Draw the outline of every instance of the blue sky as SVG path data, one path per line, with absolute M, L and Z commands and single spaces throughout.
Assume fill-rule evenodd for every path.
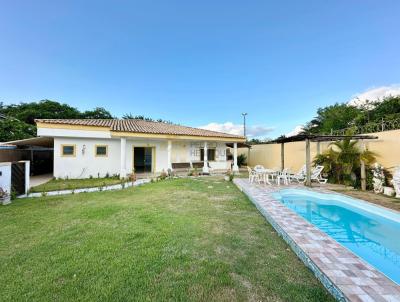
M 83 109 L 103 106 L 119 117 L 126 112 L 171 120 L 185 125 L 200 126 L 215 123 L 213 127 L 225 129 L 221 124 L 233 122 L 232 131 L 242 122 L 241 112 L 248 112 L 248 122 L 254 134 L 271 137 L 291 131 L 294 127 L 307 121 L 314 116 L 317 108 L 338 101 L 347 101 L 356 95 L 372 88 L 391 87 L 397 89 L 400 82 L 400 22 L 398 16 L 400 1 L 181 1 L 0 1 L 0 101 L 7 103 L 53 99 Z

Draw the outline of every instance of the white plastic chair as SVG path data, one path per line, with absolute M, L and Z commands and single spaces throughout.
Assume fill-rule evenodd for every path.
M 288 168 L 284 168 L 281 173 L 277 175 L 276 179 L 278 187 L 280 184 L 280 180 L 283 180 L 284 184 L 287 185 L 289 184 L 290 180 L 290 175 L 289 170 Z
M 256 180 L 259 184 L 260 183 L 260 179 L 259 175 L 256 171 L 252 169 L 248 166 L 247 166 L 249 177 L 249 182 L 252 183 Z
M 298 183 L 303 182 L 305 181 L 306 177 L 306 165 L 303 165 L 301 169 L 295 174 L 291 174 L 290 176 L 290 180 L 296 180 Z
M 323 178 L 322 175 L 321 175 L 324 168 L 324 166 L 317 166 L 312 170 L 311 177 L 311 181 L 315 180 L 316 181 L 321 184 L 326 184 L 326 183 L 328 179 Z

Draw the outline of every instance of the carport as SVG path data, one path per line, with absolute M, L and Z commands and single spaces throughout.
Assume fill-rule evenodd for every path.
M 15 162 L 25 160 L 30 161 L 30 172 L 31 176 L 49 174 L 53 175 L 53 154 L 54 142 L 53 138 L 45 137 L 34 137 L 36 138 L 31 138 L 0 143 L 0 162 Z

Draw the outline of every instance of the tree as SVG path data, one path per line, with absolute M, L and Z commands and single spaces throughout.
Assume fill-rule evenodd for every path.
M 22 122 L 16 119 L 10 118 L 5 118 L 0 120 L 0 141 L 10 141 L 28 138 L 36 135 L 36 127 L 32 125 Z
M 354 106 L 351 106 L 347 104 L 341 104 L 337 103 L 334 105 L 325 107 L 317 109 L 317 116 L 307 124 L 305 128 L 305 132 L 310 133 L 329 133 L 333 130 L 337 130 L 346 128 L 352 126 L 356 117 L 360 114 L 361 110 Z
M 79 110 L 66 104 L 61 104 L 57 102 L 49 100 L 43 100 L 38 102 L 25 103 L 6 105 L 7 106 L 1 105 L 0 109 L 0 113 L 1 113 L 9 117 L 13 117 L 25 123 L 33 125 L 35 124 L 34 119 L 68 119 L 81 118 L 81 114 Z
M 72 106 L 49 100 L 42 100 L 38 102 L 25 103 L 6 105 L 0 102 L 0 124 L 0 135 L 1 141 L 14 140 L 36 136 L 36 132 L 35 119 L 71 119 L 88 118 L 109 119 L 113 118 L 110 112 L 101 107 L 96 107 L 95 109 L 82 112 Z
M 96 107 L 96 108 L 92 110 L 88 110 L 82 113 L 82 118 L 87 119 L 112 119 L 113 117 L 109 111 L 102 107 Z
M 334 180 L 338 183 L 342 183 L 349 185 L 356 182 L 357 175 L 359 175 L 361 160 L 365 162 L 366 165 L 370 165 L 375 161 L 376 155 L 374 152 L 367 150 L 362 151 L 357 145 L 357 141 L 353 141 L 348 138 L 341 141 L 334 142 L 328 150 L 321 154 L 316 156 L 314 160 L 314 165 L 323 165 L 325 169 L 324 169 L 330 176 Z
M 400 96 L 395 96 L 397 97 L 390 97 L 386 98 L 381 102 L 375 102 L 374 107 L 370 112 L 371 119 L 375 122 L 379 122 L 383 119 L 387 120 L 392 119 L 396 119 L 400 118 Z
M 158 122 L 162 123 L 173 124 L 173 122 L 166 120 L 160 119 L 155 119 L 148 117 L 147 117 L 143 115 L 135 115 L 131 113 L 127 113 L 122 116 L 123 119 L 132 119 L 148 121 L 153 122 Z

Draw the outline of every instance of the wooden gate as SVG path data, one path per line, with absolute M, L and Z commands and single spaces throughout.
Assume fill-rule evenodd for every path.
M 12 191 L 16 193 L 18 195 L 25 194 L 25 183 L 26 179 L 25 172 L 25 163 L 23 162 L 14 162 L 12 163 L 11 172 L 11 185 Z

